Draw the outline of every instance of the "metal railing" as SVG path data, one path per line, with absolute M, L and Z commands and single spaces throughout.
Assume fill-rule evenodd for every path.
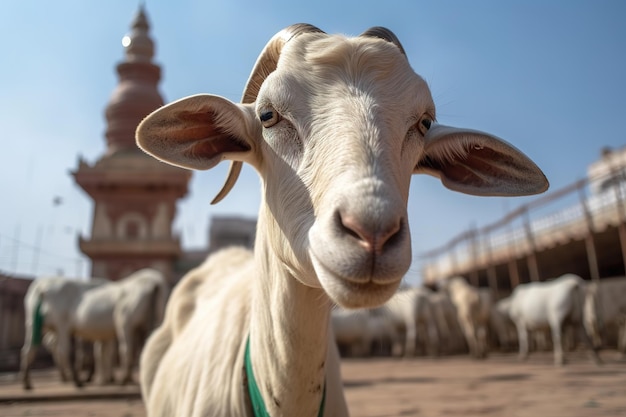
M 460 271 L 483 267 L 507 260 L 532 256 L 543 248 L 571 238 L 588 238 L 595 230 L 602 230 L 610 225 L 619 227 L 622 247 L 622 260 L 626 263 L 626 208 L 625 204 L 626 184 L 623 165 L 603 175 L 579 180 L 558 190 L 540 197 L 508 213 L 499 220 L 480 228 L 472 228 L 461 233 L 441 247 L 419 254 L 422 265 L 422 278 L 425 283 L 454 275 Z M 586 242 L 590 263 L 595 261 L 595 251 L 592 238 Z M 536 261 L 531 260 L 529 268 L 531 276 L 538 276 Z M 595 269 L 591 266 L 593 280 L 597 278 L 597 264 Z M 573 197 L 576 202 L 567 204 Z M 590 189 L 600 190 L 590 194 Z

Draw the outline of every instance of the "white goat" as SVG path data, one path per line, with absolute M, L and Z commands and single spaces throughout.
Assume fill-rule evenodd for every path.
M 31 389 L 30 368 L 38 347 L 43 343 L 51 352 L 55 362 L 60 371 L 62 380 L 66 380 L 70 374 L 76 386 L 81 386 L 82 384 L 74 366 L 70 366 L 71 329 L 71 318 L 77 301 L 82 297 L 83 293 L 109 281 L 95 277 L 86 281 L 61 277 L 42 277 L 34 280 L 29 286 L 24 298 L 25 320 L 25 340 L 21 350 L 20 371 L 24 389 Z
M 149 268 L 144 268 L 118 281 L 108 283 L 92 290 L 85 292 L 75 311 L 74 332 L 86 339 L 95 341 L 117 339 L 118 349 L 122 371 L 122 384 L 131 382 L 134 359 L 139 350 L 139 343 L 145 340 L 153 329 L 162 321 L 168 293 L 167 284 L 164 276 L 160 271 Z M 96 375 L 100 375 L 104 382 L 112 379 L 112 365 L 108 362 L 111 356 L 101 353 L 105 360 L 99 373 L 97 360 Z
M 406 357 L 412 357 L 416 355 L 418 341 L 424 345 L 428 353 L 433 356 L 437 355 L 439 350 L 439 334 L 437 328 L 435 313 L 429 299 L 430 290 L 424 288 L 412 287 L 398 292 L 376 312 L 386 317 L 395 325 L 398 334 L 404 335 L 403 346 L 401 345 L 402 339 L 396 338 L 392 351 L 393 355 L 402 355 Z
M 435 107 L 427 85 L 411 68 L 396 37 L 386 29 L 376 28 L 356 38 L 328 35 L 309 25 L 296 25 L 279 33 L 266 45 L 252 73 L 241 105 L 213 95 L 199 95 L 179 100 L 152 113 L 137 128 L 137 143 L 143 150 L 166 162 L 193 169 L 209 169 L 225 158 L 233 161 L 227 182 L 216 199 L 222 198 L 233 185 L 243 161 L 257 169 L 262 181 L 262 199 L 258 220 L 254 257 L 231 250 L 211 256 L 201 268 L 184 277 L 170 300 L 163 325 L 150 337 L 140 359 L 142 390 L 149 415 L 210 416 L 252 416 L 252 401 L 273 416 L 347 416 L 339 368 L 339 358 L 329 322 L 332 302 L 348 309 L 379 306 L 393 295 L 412 261 L 407 214 L 409 186 L 412 173 L 424 172 L 440 177 L 447 187 L 468 193 L 487 195 L 516 195 L 543 192 L 548 184 L 540 170 L 524 154 L 497 138 L 478 132 L 435 125 Z
M 456 309 L 459 324 L 467 342 L 470 352 L 473 357 L 481 359 L 486 357 L 488 352 L 487 339 L 487 333 L 491 303 L 484 294 L 477 288 L 471 285 L 463 277 L 452 277 L 441 283 L 443 289 L 449 296 Z
M 372 318 L 368 309 L 349 310 L 340 308 L 336 308 L 332 312 L 331 316 L 333 332 L 336 341 L 341 351 L 350 356 L 365 357 L 370 355 L 371 351 L 371 347 L 374 337 L 370 328 L 370 323 Z
M 626 277 L 604 278 L 598 282 L 594 282 L 588 285 L 588 289 L 585 300 L 584 311 L 584 325 L 588 334 L 592 339 L 595 348 L 599 348 L 604 345 L 603 340 L 617 345 L 618 351 L 621 352 L 622 356 L 626 356 Z
M 95 371 L 95 366 L 93 352 L 94 344 L 78 338 L 74 338 L 73 350 L 75 355 L 73 364 L 78 374 L 87 367 L 88 373 L 85 382 L 88 382 L 92 381 Z M 57 342 L 58 342 L 56 333 L 53 331 L 47 331 L 43 336 L 41 343 L 52 355 L 53 360 L 60 373 L 61 382 L 67 382 L 73 375 L 67 375 L 66 370 L 60 366 L 61 362 L 58 355 Z
M 435 315 L 435 321 L 437 325 L 437 330 L 439 337 L 439 341 L 438 354 L 450 354 L 467 353 L 468 348 L 466 340 L 458 320 L 457 311 L 448 294 L 443 292 L 431 292 L 429 296 L 429 300 Z
M 577 336 L 581 337 L 590 346 L 590 341 L 583 329 L 582 319 L 585 283 L 579 276 L 572 274 L 566 274 L 551 281 L 520 284 L 514 290 L 510 297 L 510 301 L 501 302 L 497 305 L 500 311 L 508 314 L 515 324 L 518 332 L 520 358 L 525 360 L 528 356 L 529 348 L 528 335 L 529 331 L 538 331 L 550 328 L 553 344 L 555 365 L 563 365 L 564 361 L 562 337 L 564 326 L 571 325 L 576 330 Z M 600 361 L 595 349 L 592 349 L 593 357 L 596 362 Z
M 29 288 L 25 297 L 26 326 L 25 341 L 21 354 L 21 372 L 24 389 L 31 389 L 29 370 L 41 335 L 47 330 L 55 333 L 55 360 L 61 369 L 70 370 L 76 386 L 83 385 L 73 367 L 69 368 L 70 338 L 75 337 L 94 342 L 94 353 L 97 377 L 100 383 L 112 381 L 112 353 L 117 339 L 124 373 L 122 382 L 130 382 L 132 361 L 137 332 L 143 332 L 144 336 L 159 323 L 162 317 L 167 294 L 166 284 L 163 275 L 156 270 L 143 269 L 117 282 L 100 279 L 93 279 L 89 281 L 77 281 L 62 277 L 35 280 Z
M 508 315 L 509 305 L 511 301 L 511 297 L 505 297 L 494 304 L 490 310 L 489 325 L 490 329 L 493 334 L 493 338 L 496 340 L 498 345 L 501 350 L 505 351 L 513 349 L 518 346 L 518 338 L 516 328 L 514 323 Z

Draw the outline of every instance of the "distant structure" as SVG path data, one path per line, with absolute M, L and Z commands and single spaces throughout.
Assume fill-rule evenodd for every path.
M 131 25 L 131 33 L 122 39 L 126 58 L 117 65 L 119 81 L 106 108 L 106 151 L 92 166 L 81 158 L 72 174 L 77 184 L 94 200 L 94 212 L 90 237 L 79 236 L 80 250 L 92 260 L 91 275 L 116 280 L 120 279 L 143 267 L 153 267 L 165 273 L 172 286 L 188 271 L 204 262 L 208 254 L 224 247 L 238 245 L 252 248 L 255 240 L 256 219 L 233 216 L 216 216 L 212 218 L 208 237 L 209 247 L 193 250 L 182 251 L 179 238 L 173 235 L 172 226 L 176 211 L 176 201 L 187 194 L 192 172 L 162 163 L 148 156 L 135 145 L 135 129 L 139 122 L 149 113 L 163 105 L 164 101 L 158 89 L 161 73 L 160 67 L 152 62 L 155 46 L 149 35 L 149 26 L 144 7 L 140 8 Z M 0 271 L 0 372 L 18 370 L 20 349 L 24 341 L 24 297 L 34 277 L 9 275 Z M 49 366 L 52 362 L 50 354 L 40 348 L 36 361 L 41 365 Z
M 253 249 L 256 232 L 256 219 L 237 216 L 220 215 L 211 217 L 208 237 L 209 247 L 184 251 L 176 263 L 177 278 L 181 277 L 187 272 L 203 263 L 209 254 L 226 247 L 233 246 L 242 246 Z
M 230 246 L 242 246 L 253 249 L 256 233 L 256 219 L 245 218 L 238 216 L 216 216 L 212 218 L 209 234 L 209 246 L 208 253 L 212 253 L 222 248 Z
M 592 195 L 600 195 L 609 191 L 618 189 L 626 185 L 626 146 L 619 149 L 613 149 L 604 147 L 601 152 L 601 158 L 597 161 L 591 164 L 588 168 L 588 177 L 591 181 L 590 188 Z
M 94 205 L 91 237 L 79 237 L 80 250 L 92 261 L 91 275 L 117 280 L 143 267 L 151 267 L 160 270 L 173 282 L 175 278 L 174 263 L 181 254 L 180 239 L 172 234 L 172 226 L 176 211 L 176 201 L 187 194 L 192 172 L 165 164 L 145 154 L 135 145 L 135 130 L 140 121 L 151 112 L 165 103 L 157 88 L 162 74 L 160 67 L 151 61 L 154 55 L 154 44 L 149 34 L 149 25 L 144 8 L 141 6 L 131 25 L 131 33 L 122 39 L 126 58 L 116 66 L 120 82 L 114 90 L 106 109 L 106 151 L 92 166 L 81 158 L 73 175 L 77 184 L 93 199 Z
M 587 177 L 538 198 L 509 213 L 501 219 L 481 228 L 474 228 L 460 234 L 445 245 L 421 254 L 423 283 L 433 285 L 436 281 L 453 276 L 463 276 L 473 285 L 490 288 L 495 294 L 505 296 L 520 283 L 546 280 L 557 277 L 565 273 L 575 273 L 586 279 L 595 281 L 605 278 L 626 275 L 626 147 L 619 149 L 603 149 L 600 158 L 588 167 Z

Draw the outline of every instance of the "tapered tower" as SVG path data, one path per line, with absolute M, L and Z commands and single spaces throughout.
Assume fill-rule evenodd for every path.
M 121 40 L 125 51 L 124 60 L 117 65 L 119 81 L 113 92 L 105 112 L 107 124 L 105 152 L 92 166 L 81 158 L 77 169 L 72 173 L 77 184 L 93 199 L 94 207 L 91 237 L 79 237 L 80 250 L 92 260 L 92 275 L 117 280 L 143 267 L 152 267 L 162 271 L 172 281 L 174 263 L 181 255 L 180 239 L 172 234 L 172 225 L 175 217 L 177 200 L 187 195 L 191 172 L 162 163 L 143 153 L 135 144 L 135 130 L 140 121 L 152 111 L 163 105 L 164 101 L 158 89 L 162 69 L 153 62 L 154 44 L 149 32 L 150 27 L 143 5 L 133 20 L 130 33 Z

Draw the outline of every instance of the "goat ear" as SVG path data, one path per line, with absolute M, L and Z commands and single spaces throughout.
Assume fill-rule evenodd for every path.
M 425 173 L 438 177 L 447 188 L 468 194 L 484 196 L 516 196 L 537 194 L 547 190 L 549 183 L 542 171 L 523 153 L 505 141 L 489 134 L 473 130 L 450 127 L 433 123 L 425 135 L 424 155 L 417 165 L 414 172 Z
M 223 159 L 247 161 L 252 158 L 254 143 L 251 126 L 252 113 L 248 105 L 239 105 L 221 97 L 203 94 L 184 98 L 162 107 L 147 116 L 139 125 L 136 132 L 136 141 L 138 146 L 147 153 L 162 161 L 185 168 L 203 170 L 210 169 Z

